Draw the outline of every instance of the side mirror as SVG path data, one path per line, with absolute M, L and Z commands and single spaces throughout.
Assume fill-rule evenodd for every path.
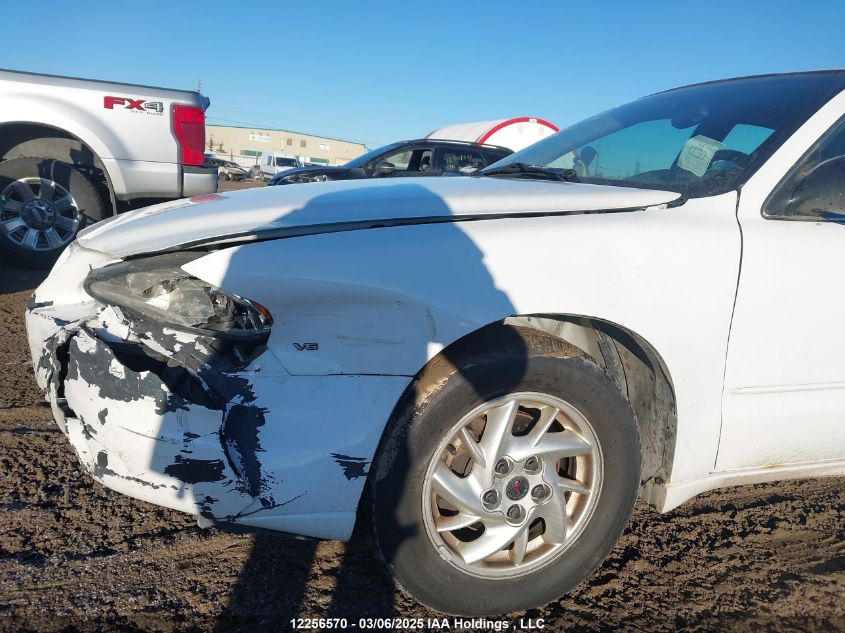
M 836 156 L 817 165 L 801 180 L 797 184 L 793 192 L 789 207 L 789 216 L 813 216 L 822 217 L 828 214 L 845 215 L 845 156 Z
M 386 175 L 394 172 L 396 168 L 394 164 L 387 161 L 381 161 L 376 165 L 375 169 L 375 173 L 379 175 Z

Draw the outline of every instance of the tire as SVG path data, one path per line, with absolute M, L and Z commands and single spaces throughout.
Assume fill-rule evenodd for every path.
M 64 249 L 82 228 L 103 219 L 105 212 L 104 203 L 91 182 L 75 166 L 52 159 L 28 157 L 8 160 L 0 163 L 0 257 L 22 267 L 49 269 Z M 37 208 L 27 207 L 25 200 L 30 196 L 40 201 Z M 52 184 L 44 187 L 45 180 Z
M 536 607 L 562 596 L 598 568 L 623 532 L 637 497 L 640 481 L 640 439 L 633 410 L 612 380 L 590 359 L 560 340 L 520 328 L 502 328 L 505 334 L 521 345 L 508 344 L 498 351 L 479 349 L 451 357 L 449 371 L 423 372 L 397 406 L 375 464 L 370 489 L 373 523 L 380 552 L 400 587 L 424 605 L 452 615 L 489 616 Z M 496 453 L 490 447 L 484 448 L 485 435 L 502 411 L 517 411 L 503 441 L 511 443 L 504 453 L 514 455 L 508 475 L 496 475 L 498 456 L 483 468 L 480 461 Z M 503 535 L 517 533 L 525 535 L 519 548 L 516 539 L 486 558 L 467 563 Z M 571 438 L 584 456 L 558 459 L 560 442 Z M 449 504 L 451 491 L 471 490 L 469 505 Z M 479 463 L 456 430 L 465 427 L 470 441 L 477 440 Z M 483 510 L 485 490 L 496 489 L 497 510 Z M 572 473 L 585 482 L 583 492 L 560 492 L 581 485 L 567 478 Z M 514 515 L 515 528 L 505 516 L 517 505 L 522 516 Z M 564 504 L 572 513 L 567 526 L 559 510 Z M 470 471 L 465 479 L 454 473 L 455 464 Z M 533 451 L 539 455 L 538 466 L 526 456 Z M 461 529 L 438 531 L 454 522 Z M 484 520 L 468 525 L 476 514 Z M 528 434 L 513 435 L 518 426 Z M 449 517 L 455 508 L 465 512 Z M 552 413 L 565 404 L 555 418 Z

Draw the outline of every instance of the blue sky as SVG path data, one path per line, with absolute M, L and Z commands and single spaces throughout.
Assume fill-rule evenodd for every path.
M 63 2 L 6 3 L 3 21 L 16 27 L 4 29 L 0 67 L 187 88 L 201 81 L 203 92 L 213 100 L 207 119 L 212 123 L 284 128 L 364 142 L 372 147 L 399 139 L 421 136 L 444 124 L 526 115 L 543 117 L 562 126 L 641 95 L 682 84 L 740 75 L 808 69 L 845 67 L 845 45 L 842 38 L 845 2 L 613 2 L 498 2 L 335 2 L 331 0 L 284 2 L 191 2 L 148 0 L 136 2 Z

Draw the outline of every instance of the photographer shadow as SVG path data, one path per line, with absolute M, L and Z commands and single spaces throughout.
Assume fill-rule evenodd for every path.
M 392 210 L 422 226 L 386 227 L 329 233 L 325 237 L 285 239 L 233 251 L 221 287 L 240 288 L 245 277 L 256 289 L 268 279 L 277 251 L 266 247 L 285 248 L 288 261 L 308 261 L 309 267 L 298 265 L 293 274 L 324 280 L 352 289 L 358 284 L 408 298 L 406 303 L 419 311 L 401 322 L 390 324 L 382 338 L 396 337 L 394 347 L 382 347 L 376 354 L 402 354 L 401 362 L 393 363 L 392 376 L 407 376 L 406 395 L 418 386 L 411 376 L 425 365 L 435 348 L 448 359 L 453 351 L 448 346 L 462 335 L 514 313 L 514 308 L 506 294 L 499 290 L 484 261 L 484 253 L 457 222 L 443 221 L 454 213 L 447 202 L 428 187 L 403 179 L 385 187 L 383 183 L 363 183 L 347 190 L 310 183 L 269 189 L 263 195 L 280 195 L 289 187 L 319 188 L 323 193 L 312 198 L 303 206 L 278 217 L 273 225 L 283 228 L 325 223 L 335 205 L 368 208 L 379 217 L 389 218 Z M 251 552 L 216 624 L 217 631 L 250 630 L 267 627 L 277 630 L 290 629 L 295 618 L 344 618 L 357 625 L 359 618 L 388 618 L 397 614 L 398 590 L 379 561 L 367 501 L 369 493 L 365 485 L 352 538 L 347 542 L 304 540 L 262 530 L 255 533 Z M 395 517 L 387 520 L 397 549 L 418 530 Z M 282 411 L 270 411 L 261 435 L 274 433 L 271 425 L 291 422 Z M 501 341 L 517 361 L 528 356 L 520 340 Z M 325 427 L 327 454 L 331 449 L 331 426 Z M 434 223 L 419 222 L 420 213 L 440 219 Z M 406 461 L 405 447 L 401 445 L 399 460 Z M 272 445 L 262 441 L 263 450 L 272 452 Z M 407 374 L 394 368 L 414 368 Z M 283 487 L 285 478 L 278 473 L 277 479 Z M 310 248 L 323 249 L 318 253 L 302 249 Z M 317 419 L 307 424 L 325 424 Z M 328 336 L 346 334 L 332 331 Z

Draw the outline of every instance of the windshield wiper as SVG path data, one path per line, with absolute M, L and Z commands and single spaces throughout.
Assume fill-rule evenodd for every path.
M 550 168 L 517 161 L 498 167 L 477 172 L 472 175 L 487 176 L 499 175 L 508 176 L 512 176 L 531 178 L 537 178 L 570 182 L 578 182 L 578 177 L 575 170 L 566 168 Z

